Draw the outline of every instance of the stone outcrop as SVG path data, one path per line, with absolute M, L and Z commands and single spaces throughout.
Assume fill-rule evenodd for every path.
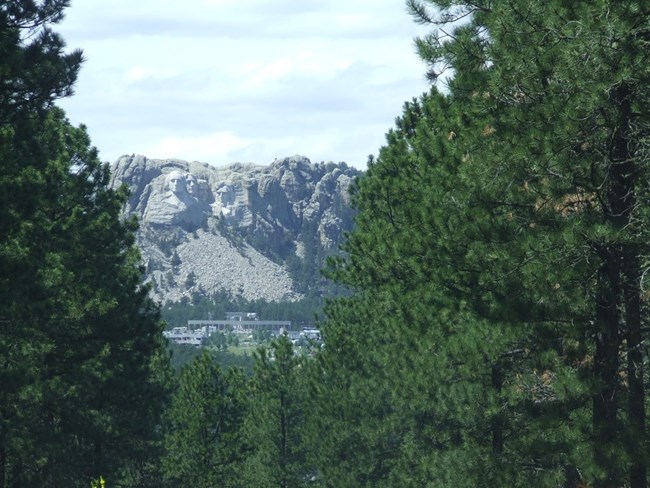
M 305 289 L 318 281 L 315 275 L 311 284 L 303 271 L 320 267 L 325 256 L 337 248 L 345 231 L 350 230 L 352 223 L 349 195 L 349 187 L 360 172 L 342 163 L 312 163 L 304 156 L 294 156 L 276 160 L 267 166 L 237 163 L 222 167 L 174 159 L 154 160 L 140 155 L 122 156 L 112 167 L 113 186 L 127 185 L 131 192 L 124 211 L 127 216 L 136 215 L 142 224 L 137 237 L 156 299 L 177 301 L 194 293 L 210 293 L 223 289 L 249 300 L 258 299 L 280 301 L 297 299 Z

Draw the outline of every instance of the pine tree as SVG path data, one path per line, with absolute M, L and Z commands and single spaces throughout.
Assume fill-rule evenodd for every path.
M 174 394 L 170 408 L 166 415 L 165 453 L 163 464 L 166 477 L 176 483 L 197 488 L 218 486 L 229 487 L 244 486 L 241 482 L 243 460 L 247 450 L 243 436 L 243 420 L 246 413 L 246 383 L 241 369 L 230 369 L 223 374 L 214 357 L 206 350 L 193 361 L 182 369 L 177 390 Z
M 462 234 L 463 182 L 459 175 L 463 156 L 453 143 L 467 113 L 453 104 L 447 96 L 434 92 L 408 103 L 378 157 L 358 184 L 354 200 L 359 212 L 355 229 L 344 246 L 348 256 L 333 262 L 329 275 L 350 287 L 351 296 L 331 301 L 327 309 L 324 351 L 318 356 L 319 371 L 314 380 L 318 463 L 328 486 L 425 486 L 434 479 L 445 486 L 493 486 L 507 464 L 498 461 L 509 428 L 499 406 L 508 400 L 502 392 L 502 370 L 508 369 L 515 349 L 512 333 L 489 327 L 487 322 L 473 314 L 467 303 L 457 300 L 462 284 L 454 270 L 462 256 L 458 250 L 472 244 Z M 492 461 L 480 462 L 494 454 Z
M 304 376 L 302 372 L 302 359 L 294 354 L 293 346 L 287 336 L 283 335 L 271 343 L 270 349 L 260 348 L 256 353 L 256 360 L 250 393 L 251 399 L 246 424 L 246 435 L 249 443 L 253 448 L 246 461 L 244 480 L 246 486 L 291 488 L 305 486 L 313 474 L 307 463 L 307 457 L 305 441 L 305 421 L 307 404 L 304 386 Z
M 535 355 L 546 360 L 554 400 L 543 405 L 556 403 L 559 387 L 568 392 L 564 407 L 573 404 L 572 410 L 555 409 L 551 425 L 559 429 L 581 412 L 576 431 L 584 431 L 573 444 L 566 441 L 555 457 L 566 456 L 567 484 L 577 473 L 598 486 L 620 485 L 647 486 L 644 409 L 642 263 L 647 258 L 646 179 L 648 124 L 645 53 L 649 9 L 639 2 L 533 2 L 521 0 L 494 5 L 490 2 L 460 2 L 452 7 L 446 2 L 410 2 L 412 10 L 424 23 L 444 25 L 452 18 L 471 13 L 469 22 L 459 28 L 439 29 L 439 33 L 452 32 L 445 43 L 439 34 L 419 41 L 420 53 L 433 69 L 443 63 L 458 71 L 449 84 L 452 95 L 475 99 L 489 119 L 481 134 L 477 133 L 468 150 L 468 173 L 476 184 L 470 198 L 471 205 L 490 210 L 488 232 L 475 237 L 484 244 L 483 266 L 472 294 L 480 310 L 497 319 L 509 316 L 534 333 L 535 344 L 547 344 L 546 352 L 537 345 Z M 438 15 L 427 10 L 425 3 L 442 8 Z M 583 423 L 587 412 L 592 423 Z M 560 378 L 572 378 L 562 386 Z
M 70 92 L 81 62 L 81 53 L 64 54 L 62 39 L 46 28 L 48 23 L 59 20 L 67 2 L 47 2 L 41 5 L 31 2 L 5 2 L 0 7 L 0 66 L 3 82 L 0 92 L 0 160 L 2 164 L 0 179 L 0 300 L 0 357 L 3 365 L 0 378 L 0 486 L 11 486 L 24 469 L 15 451 L 32 445 L 32 441 L 25 438 L 26 425 L 22 422 L 23 416 L 29 416 L 30 393 L 24 391 L 27 385 L 35 383 L 46 347 L 40 327 L 38 300 L 44 296 L 44 286 L 36 279 L 42 260 L 38 259 L 35 242 L 30 234 L 35 215 L 39 210 L 46 184 L 45 161 L 39 157 L 36 133 L 47 116 L 44 112 L 56 99 Z M 27 296 L 35 302 L 28 307 Z
M 148 457 L 165 393 L 164 379 L 156 369 L 165 365 L 158 310 L 147 297 L 148 289 L 141 286 L 142 272 L 139 266 L 139 253 L 134 249 L 133 223 L 123 224 L 119 218 L 125 195 L 108 189 L 108 167 L 99 163 L 84 131 L 70 126 L 59 109 L 52 109 L 43 124 L 37 148 L 47 156 L 48 166 L 43 178 L 42 191 L 30 195 L 40 203 L 33 215 L 22 221 L 20 230 L 9 244 L 20 253 L 12 255 L 14 267 L 13 284 L 26 295 L 18 296 L 8 290 L 3 329 L 4 344 L 10 345 L 4 356 L 10 367 L 3 372 L 15 379 L 4 392 L 3 443 L 7 456 L 5 477 L 23 486 L 40 485 L 46 480 L 69 485 L 100 474 L 116 476 L 131 462 L 138 462 Z
M 50 29 L 49 25 L 59 22 L 63 17 L 64 10 L 69 4 L 69 0 L 46 0 L 39 2 L 31 1 L 7 1 L 0 5 L 0 59 L 2 59 L 2 71 L 3 85 L 0 91 L 0 123 L 5 130 L 17 123 L 26 116 L 41 115 L 59 98 L 71 95 L 82 61 L 82 52 L 77 50 L 70 53 L 64 53 L 65 44 L 61 37 Z
M 331 276 L 350 287 L 351 296 L 330 303 L 316 389 L 322 439 L 319 462 L 326 484 L 354 486 L 510 486 L 646 486 L 645 414 L 643 382 L 644 336 L 643 266 L 647 258 L 647 73 L 642 50 L 647 36 L 647 8 L 636 2 L 510 2 L 408 2 L 419 21 L 439 27 L 437 32 L 418 41 L 419 54 L 428 62 L 432 80 L 441 66 L 453 69 L 447 96 L 431 93 L 407 106 L 381 152 L 357 186 L 357 225 L 345 247 L 348 255 L 335 263 Z
M 72 127 L 61 110 L 52 106 L 57 98 L 70 94 L 81 60 L 81 52 L 65 54 L 63 41 L 48 25 L 61 19 L 66 1 L 6 2 L 0 7 L 0 43 L 3 84 L 0 90 L 0 251 L 0 360 L 3 366 L 0 376 L 0 486 L 84 486 L 101 475 L 117 483 L 140 465 L 150 464 L 163 402 L 166 364 L 157 309 L 147 297 L 133 235 L 135 222 L 121 222 L 121 211 L 127 192 L 110 190 L 108 167 L 100 162 L 84 128 Z

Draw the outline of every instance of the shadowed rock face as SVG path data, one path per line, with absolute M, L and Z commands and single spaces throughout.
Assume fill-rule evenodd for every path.
M 311 163 L 306 157 L 294 156 L 276 160 L 268 166 L 237 163 L 223 167 L 174 159 L 153 160 L 140 155 L 122 156 L 112 167 L 113 186 L 126 184 L 132 192 L 124 210 L 127 216 L 136 215 L 141 223 L 138 240 L 157 299 L 174 301 L 191 292 L 210 293 L 222 288 L 248 299 L 291 300 L 299 297 L 286 265 L 289 260 L 295 269 L 297 260 L 315 259 L 304 254 L 306 249 L 322 257 L 340 244 L 344 232 L 351 229 L 353 215 L 349 205 L 349 186 L 360 172 L 342 163 Z

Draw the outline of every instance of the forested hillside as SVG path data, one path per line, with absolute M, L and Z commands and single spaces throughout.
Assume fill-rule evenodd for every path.
M 356 218 L 339 257 L 330 259 L 325 274 L 347 293 L 328 299 L 320 325 L 325 344 L 301 355 L 286 335 L 257 350 L 253 372 L 218 365 L 218 354 L 206 347 L 175 376 L 160 343 L 161 323 L 142 283 L 133 238 L 135 223 L 118 219 L 127 195 L 107 188 L 108 176 L 83 128 L 72 128 L 54 102 L 69 93 L 82 60 L 79 53 L 64 54 L 62 39 L 45 27 L 59 19 L 67 1 L 11 2 L 0 5 L 0 160 L 4 169 L 0 177 L 0 283 L 0 486 L 86 486 L 103 476 L 107 487 L 483 487 L 644 488 L 648 486 L 647 371 L 649 231 L 650 131 L 650 6 L 641 1 L 489 0 L 464 1 L 406 0 L 413 19 L 431 30 L 415 42 L 432 84 L 430 91 L 406 103 L 378 154 L 352 188 Z

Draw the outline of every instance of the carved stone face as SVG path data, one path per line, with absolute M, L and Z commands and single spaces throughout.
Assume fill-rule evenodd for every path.
M 167 186 L 171 192 L 176 193 L 186 193 L 186 177 L 182 172 L 178 171 L 173 171 L 166 176 L 166 182 Z
M 207 180 L 203 179 L 197 179 L 197 183 L 198 189 L 197 188 L 198 199 L 204 202 L 212 201 L 210 191 L 210 186 Z
M 189 173 L 186 177 L 186 187 L 187 193 L 188 193 L 193 196 L 197 196 L 198 190 L 198 185 L 197 180 L 195 176 Z

